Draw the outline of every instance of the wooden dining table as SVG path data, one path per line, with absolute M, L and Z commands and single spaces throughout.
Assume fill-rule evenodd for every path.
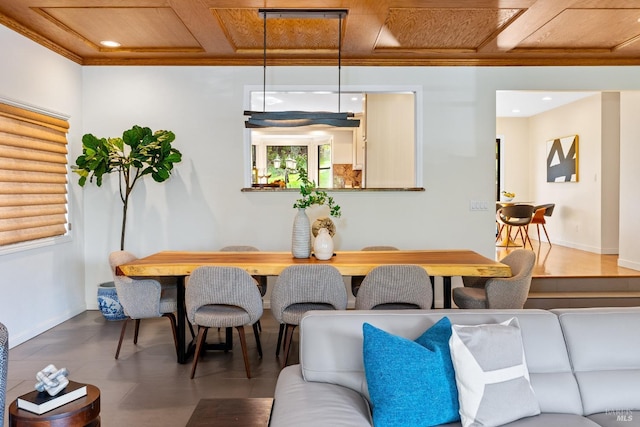
M 388 264 L 410 264 L 419 265 L 425 269 L 430 276 L 443 276 L 444 308 L 451 308 L 451 276 L 511 277 L 511 271 L 509 266 L 483 256 L 471 250 L 398 250 L 396 251 L 338 251 L 330 260 L 324 261 L 318 260 L 313 257 L 302 259 L 293 257 L 290 252 L 215 252 L 169 251 L 159 252 L 116 267 L 116 274 L 134 277 L 154 277 L 161 276 L 177 278 L 178 314 L 177 319 L 178 363 L 187 363 L 192 345 L 185 345 L 185 278 L 189 276 L 195 268 L 202 266 L 229 266 L 238 267 L 255 276 L 277 276 L 286 268 L 293 265 L 326 264 L 334 266 L 344 276 L 364 276 L 375 267 Z

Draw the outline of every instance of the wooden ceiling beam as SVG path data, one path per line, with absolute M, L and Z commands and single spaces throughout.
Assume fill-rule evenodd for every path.
M 230 55 L 235 52 L 216 17 L 206 1 L 202 0 L 167 0 L 169 5 L 184 23 L 191 33 L 201 46 L 205 52 L 216 52 L 223 55 L 227 54 Z
M 581 1 L 579 0 L 537 0 L 534 4 L 522 13 L 503 30 L 496 34 L 495 37 L 487 41 L 478 51 L 478 53 L 489 54 L 502 53 L 507 52 L 517 47 L 519 43 L 525 39 L 556 16 L 566 9 Z

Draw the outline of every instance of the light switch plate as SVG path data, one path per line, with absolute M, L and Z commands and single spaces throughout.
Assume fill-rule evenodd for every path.
M 470 211 L 487 211 L 489 208 L 489 202 L 485 201 L 476 201 L 472 200 L 469 205 Z

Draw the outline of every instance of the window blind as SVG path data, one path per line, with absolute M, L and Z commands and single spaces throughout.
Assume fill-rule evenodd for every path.
M 66 136 L 69 126 L 66 120 L 61 119 L 0 102 L 0 246 L 63 235 L 67 232 L 67 141 Z

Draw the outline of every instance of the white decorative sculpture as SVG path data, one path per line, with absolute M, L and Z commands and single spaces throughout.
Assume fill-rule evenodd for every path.
M 68 370 L 65 368 L 57 369 L 52 363 L 36 374 L 36 378 L 38 381 L 34 388 L 40 392 L 46 391 L 51 396 L 55 396 L 68 385 L 69 382 L 67 378 L 68 374 Z

